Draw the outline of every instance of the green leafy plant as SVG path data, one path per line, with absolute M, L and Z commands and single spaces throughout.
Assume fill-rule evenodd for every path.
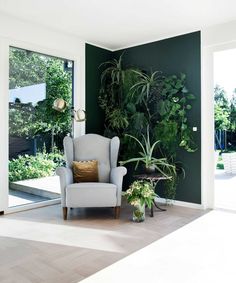
M 164 191 L 163 191 L 165 199 L 166 199 L 166 204 L 171 204 L 171 200 L 174 200 L 176 196 L 176 187 L 180 179 L 181 178 L 185 178 L 185 171 L 183 167 L 181 162 L 176 161 L 172 158 L 169 162 L 175 167 L 175 171 L 171 171 L 170 170 L 169 175 L 171 177 L 166 180 L 165 181 L 163 185 L 164 185 Z
M 70 110 L 71 106 L 72 86 L 72 72 L 65 70 L 65 60 L 48 56 L 46 56 L 25 50 L 10 47 L 10 58 L 9 62 L 10 66 L 9 73 L 9 88 L 11 89 L 20 88 L 37 84 L 44 83 L 46 84 L 46 98 L 34 105 L 31 103 L 22 103 L 18 97 L 15 102 L 10 103 L 9 112 L 9 132 L 11 136 L 30 138 L 37 136 L 43 135 L 47 132 L 51 133 L 51 147 L 53 147 L 55 142 L 54 136 L 64 136 L 71 132 L 71 114 Z M 66 102 L 68 106 L 64 112 L 58 112 L 51 108 L 56 98 L 63 98 Z
M 125 161 L 120 161 L 120 164 L 123 165 L 129 163 L 135 162 L 136 164 L 135 168 L 136 170 L 140 162 L 144 164 L 146 170 L 152 169 L 152 168 L 156 170 L 160 173 L 167 177 L 169 177 L 168 176 L 167 172 L 171 172 L 171 171 L 175 172 L 175 166 L 168 163 L 167 159 L 165 158 L 157 158 L 153 156 L 153 155 L 155 148 L 159 142 L 160 141 L 156 141 L 152 144 L 151 145 L 150 140 L 149 127 L 147 127 L 147 132 L 146 137 L 142 134 L 143 139 L 143 143 L 140 141 L 135 137 L 127 134 L 127 136 L 134 140 L 140 147 L 141 150 L 138 157 L 134 157 L 129 159 Z
M 71 106 L 72 82 L 71 74 L 63 70 L 63 66 L 61 62 L 57 61 L 51 60 L 48 64 L 45 81 L 46 83 L 46 99 L 37 103 L 36 110 L 36 119 L 39 121 L 38 126 L 38 133 L 51 132 L 51 149 L 54 145 L 54 136 L 63 133 L 64 136 L 71 132 L 71 115 L 70 110 Z M 67 108 L 62 112 L 55 111 L 52 107 L 53 103 L 56 98 L 61 98 L 65 100 L 67 104 Z
M 134 181 L 130 186 L 128 190 L 125 193 L 128 203 L 129 203 L 134 206 L 141 205 L 147 205 L 150 209 L 152 206 L 156 195 L 152 186 L 149 182 L 145 181 Z
M 230 122 L 230 128 L 231 132 L 236 132 L 236 90 L 235 88 L 232 96 L 232 97 L 230 101 L 230 114 L 229 118 Z
M 162 76 L 160 76 L 160 72 L 156 71 L 151 73 L 152 74 L 147 74 L 141 71 L 133 70 L 134 73 L 137 74 L 138 82 L 135 83 L 131 88 L 132 92 L 131 93 L 132 97 L 135 97 L 135 104 L 143 104 L 145 107 L 145 111 L 147 115 L 148 124 L 149 123 L 151 123 L 152 116 L 156 113 L 151 113 L 150 105 L 149 105 L 152 101 L 153 95 L 155 95 L 158 91 L 159 85 L 162 79 Z
M 215 129 L 216 147 L 221 149 L 222 152 L 223 149 L 227 149 L 227 131 L 229 130 L 233 130 L 234 124 L 234 119 L 232 119 L 234 115 L 234 108 L 232 103 L 233 101 L 233 96 L 230 104 L 229 102 L 226 91 L 221 87 L 217 84 L 214 88 L 214 113 Z M 222 146 L 222 142 L 220 142 L 219 137 L 224 130 L 225 134 L 225 138 L 223 148 Z
M 46 153 L 45 149 L 42 153 L 37 153 L 36 156 L 28 155 L 19 156 L 17 159 L 13 159 L 9 161 L 9 181 L 12 182 L 23 180 L 52 176 L 54 173 L 56 168 L 64 163 L 64 159 L 62 153 L 55 148 L 54 147 L 54 152 Z
M 11 47 L 9 50 L 9 89 L 13 89 L 42 83 L 45 81 L 45 76 L 47 65 L 47 57 L 35 52 L 31 52 L 27 50 L 20 49 Z
M 100 65 L 100 69 L 103 69 L 101 76 L 101 86 L 99 94 L 99 103 L 100 107 L 104 110 L 105 114 L 105 126 L 106 130 L 105 132 L 107 136 L 112 136 L 115 132 L 118 136 L 122 136 L 124 132 L 128 130 L 130 123 L 130 118 L 136 110 L 131 93 L 131 87 L 137 80 L 138 75 L 134 73 L 132 68 L 128 68 L 126 69 L 123 65 L 122 61 L 123 53 L 118 59 L 114 59 L 106 62 Z
M 136 68 L 126 67 L 123 61 L 124 55 L 123 53 L 119 59 L 106 62 L 102 66 L 104 69 L 101 78 L 101 87 L 99 97 L 99 102 L 101 107 L 105 113 L 105 135 L 109 137 L 116 135 L 120 136 L 121 144 L 121 150 L 120 155 L 122 160 L 121 164 L 136 163 L 136 169 L 140 162 L 147 167 L 153 167 L 159 172 L 167 176 L 171 176 L 171 180 L 168 184 L 173 197 L 178 180 L 176 168 L 177 158 L 177 152 L 181 149 L 190 153 L 197 150 L 190 123 L 188 118 L 193 106 L 195 97 L 188 89 L 187 87 L 185 74 L 165 76 L 163 73 L 155 70 L 150 72 Z M 143 136 L 148 125 L 150 131 L 151 137 Z M 133 152 L 138 152 L 137 156 L 133 157 Z M 159 154 L 160 158 L 156 157 Z
M 9 108 L 9 132 L 10 136 L 25 137 L 34 137 L 37 130 L 37 121 L 35 117 L 35 109 L 32 105 L 31 103 L 26 104 L 18 103 L 10 103 Z
M 157 111 L 159 116 L 158 121 L 154 127 L 154 135 L 160 139 L 162 148 L 170 155 L 175 155 L 178 147 L 182 147 L 188 152 L 193 152 L 197 150 L 197 148 L 194 142 L 191 129 L 188 123 L 188 113 L 192 108 L 191 101 L 195 99 L 195 96 L 189 92 L 185 84 L 186 77 L 185 74 L 181 74 L 179 78 L 175 75 L 167 77 L 163 80 L 161 89 L 160 94 L 157 105 Z

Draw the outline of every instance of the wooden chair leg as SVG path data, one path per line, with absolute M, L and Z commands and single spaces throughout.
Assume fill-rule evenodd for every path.
M 63 219 L 66 220 L 67 220 L 67 207 L 63 207 Z
M 120 206 L 116 206 L 115 209 L 115 219 L 119 219 L 120 217 Z

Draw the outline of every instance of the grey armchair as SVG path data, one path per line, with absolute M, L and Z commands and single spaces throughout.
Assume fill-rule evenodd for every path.
M 115 207 L 115 218 L 119 218 L 120 212 L 123 177 L 127 173 L 127 169 L 121 166 L 117 167 L 118 154 L 120 142 L 118 136 L 111 139 L 95 134 L 87 134 L 74 139 L 70 137 L 65 137 L 63 142 L 66 160 L 66 167 L 57 168 L 56 173 L 60 177 L 61 195 L 61 202 L 63 210 L 63 216 L 66 221 L 68 208 L 85 207 Z M 97 183 L 91 182 L 73 183 L 72 163 L 74 161 L 94 160 L 94 159 L 98 160 L 98 164 L 99 182 Z

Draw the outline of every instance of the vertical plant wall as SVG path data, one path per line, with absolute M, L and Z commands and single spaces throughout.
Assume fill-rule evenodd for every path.
M 93 97 L 95 103 L 100 104 L 106 119 L 104 125 L 104 132 L 106 136 L 117 134 L 121 136 L 125 133 L 130 132 L 138 137 L 145 128 L 147 124 L 151 125 L 150 133 L 153 139 L 161 140 L 161 146 L 156 154 L 162 154 L 170 156 L 174 156 L 174 161 L 180 161 L 184 168 L 186 175 L 184 179 L 180 179 L 177 186 L 176 199 L 183 201 L 197 203 L 201 203 L 201 137 L 200 133 L 201 125 L 201 95 L 200 91 L 201 87 L 200 76 L 200 32 L 188 34 L 168 39 L 113 52 L 111 58 L 118 60 L 112 62 L 117 65 L 109 66 L 114 69 L 113 78 L 121 80 L 119 85 L 115 82 L 117 86 L 112 94 L 108 99 L 114 99 L 114 103 L 115 109 L 108 109 L 104 100 L 108 91 L 103 83 L 98 100 L 97 96 Z M 123 145 L 122 159 L 126 158 L 130 151 L 136 152 L 134 145 L 126 138 L 122 138 L 122 147 Z M 105 64 L 100 67 L 100 63 L 97 67 L 102 73 L 109 65 Z M 101 80 L 108 80 L 105 85 L 112 83 L 112 79 L 105 76 Z M 116 98 L 117 92 L 122 92 L 122 102 Z M 116 67 L 122 67 L 119 74 L 115 71 Z M 123 53 L 121 65 L 119 66 L 119 58 Z M 192 131 L 192 127 L 197 127 L 197 132 Z M 163 196 L 162 189 L 159 193 Z M 146 82 L 146 90 L 143 83 Z M 118 76 L 115 78 L 115 72 Z M 110 61 L 110 59 L 102 61 Z M 122 104 L 125 106 L 118 106 Z
M 105 136 L 112 137 L 116 135 L 120 137 L 121 143 L 121 148 L 120 159 L 129 158 L 121 163 L 125 164 L 132 162 L 145 163 L 145 168 L 149 170 L 153 167 L 165 176 L 170 178 L 165 181 L 164 188 L 164 196 L 168 199 L 174 199 L 177 184 L 179 176 L 176 172 L 183 173 L 184 169 L 177 160 L 177 151 L 179 147 L 190 153 L 197 150 L 188 121 L 188 113 L 192 108 L 192 102 L 196 97 L 186 88 L 186 78 L 185 74 L 166 76 L 159 71 L 149 72 L 140 70 L 134 67 L 125 69 L 122 61 L 124 53 L 117 59 L 113 59 L 103 63 L 100 67 L 104 69 L 101 75 L 101 86 L 99 99 L 99 103 L 105 114 Z M 156 146 L 149 150 L 150 144 L 156 144 Z M 162 166 L 156 158 L 162 158 Z M 174 171 L 169 169 L 174 167 Z

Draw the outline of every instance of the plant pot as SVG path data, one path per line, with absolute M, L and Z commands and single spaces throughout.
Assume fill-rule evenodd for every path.
M 144 167 L 145 173 L 150 174 L 154 173 L 155 171 L 155 167 L 153 166 L 145 167 L 147 166 Z
M 139 205 L 134 206 L 133 215 L 133 221 L 139 223 L 144 221 L 145 219 L 145 204 L 141 205 L 142 204 L 137 204 Z
M 222 157 L 224 165 L 225 172 L 228 174 L 236 174 L 236 152 L 232 152 L 234 153 L 222 153 Z

